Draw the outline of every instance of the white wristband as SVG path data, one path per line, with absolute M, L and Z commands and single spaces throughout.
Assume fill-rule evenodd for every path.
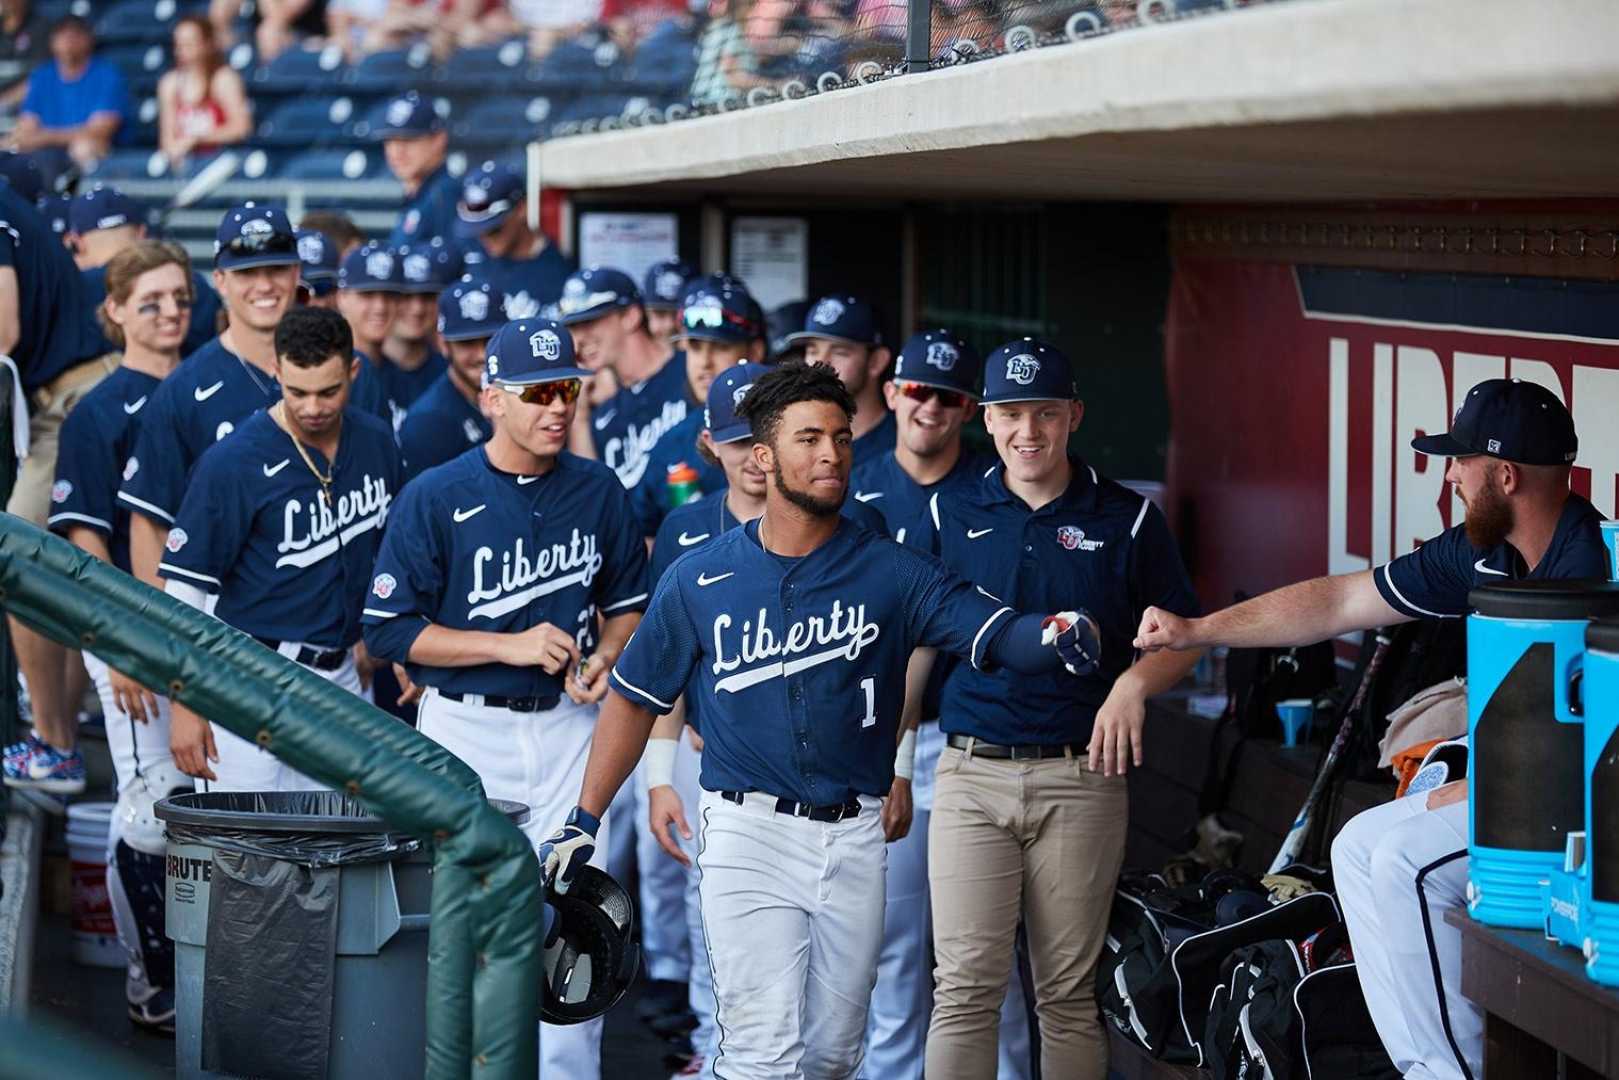
M 916 747 L 916 729 L 905 730 L 898 745 L 894 766 L 895 777 L 909 781 L 913 778 Z
M 647 743 L 644 755 L 646 781 L 649 789 L 662 786 L 672 786 L 677 740 L 666 738 L 650 738 Z

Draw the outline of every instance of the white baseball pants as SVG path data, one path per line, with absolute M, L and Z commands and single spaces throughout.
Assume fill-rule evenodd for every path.
M 216 724 L 212 729 L 220 760 L 211 767 L 219 780 L 212 782 L 203 781 L 199 786 L 201 790 L 220 792 L 243 791 L 268 791 L 283 792 L 309 790 L 328 790 L 327 786 L 284 764 L 272 754 Z M 308 668 L 312 672 L 357 696 L 369 699 L 362 689 L 351 651 L 340 667 L 330 671 Z M 276 651 L 291 660 L 305 645 L 295 642 L 283 642 Z

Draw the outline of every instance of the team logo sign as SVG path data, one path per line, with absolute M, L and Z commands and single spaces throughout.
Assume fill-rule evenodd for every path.
M 303 262 L 311 264 L 319 264 L 324 257 L 324 239 L 318 234 L 309 234 L 297 238 L 297 253 Z
M 1084 531 L 1076 526 L 1060 526 L 1057 531 L 1057 539 L 1061 546 L 1070 551 L 1076 550 L 1093 551 L 1100 549 L 1105 541 L 1088 540 Z
M 274 228 L 269 220 L 255 217 L 242 222 L 239 229 L 239 235 L 245 239 L 260 241 L 267 239 L 274 234 Z
M 459 308 L 462 317 L 470 321 L 482 321 L 488 318 L 490 294 L 480 289 L 476 289 L 461 294 L 458 300 Z
M 398 99 L 391 103 L 388 108 L 386 118 L 388 126 L 397 128 L 403 126 L 410 120 L 413 110 L 413 103 L 407 99 Z
M 372 590 L 375 595 L 383 600 L 390 597 L 397 587 L 397 581 L 391 574 L 383 573 L 374 578 Z
M 139 469 L 139 463 L 137 458 L 131 456 L 126 462 L 123 470 L 122 477 L 126 482 L 132 479 Z
M 582 297 L 586 294 L 587 288 L 586 284 L 582 278 L 575 277 L 567 280 L 563 290 L 563 296 L 567 298 L 575 298 Z
M 748 383 L 740 386 L 733 391 L 733 408 L 739 408 L 750 390 L 752 384 Z
M 65 479 L 60 479 L 55 482 L 51 490 L 51 498 L 54 503 L 63 503 L 69 498 L 73 490 L 73 486 L 71 482 Z
M 365 261 L 367 275 L 372 278 L 385 280 L 391 276 L 393 271 L 393 257 L 390 252 L 378 250 L 368 254 Z
M 189 539 L 187 533 L 182 529 L 177 527 L 170 530 L 165 541 L 165 547 L 171 553 L 178 553 L 185 545 Z
M 660 299 L 670 301 L 677 300 L 685 281 L 677 271 L 666 270 L 658 274 L 654 282 L 654 293 Z
M 526 289 L 514 294 L 508 293 L 504 295 L 504 304 L 506 318 L 517 320 L 535 317 L 540 314 L 541 306 L 539 300 L 531 296 Z
M 429 279 L 431 264 L 428 256 L 417 254 L 412 254 L 405 257 L 402 262 L 403 272 L 407 280 L 413 282 L 424 282 Z
M 534 358 L 549 361 L 555 361 L 559 359 L 561 352 L 561 342 L 559 336 L 554 332 L 548 329 L 541 329 L 529 337 L 529 342 Z
M 498 356 L 494 354 L 490 354 L 486 356 L 486 366 L 487 374 L 491 379 L 499 376 L 499 367 Z
M 1039 361 L 1032 354 L 1019 354 L 1008 359 L 1006 363 L 1006 379 L 1021 386 L 1029 386 L 1036 377 L 1040 367 Z
M 846 310 L 843 303 L 833 298 L 827 298 L 820 301 L 816 306 L 811 316 L 813 321 L 821 325 L 830 325 L 835 323 L 842 317 Z
M 463 200 L 469 210 L 478 211 L 486 206 L 490 198 L 488 190 L 480 184 L 474 182 L 466 185 L 463 192 Z
M 934 342 L 929 344 L 925 359 L 926 364 L 947 372 L 953 369 L 959 358 L 959 354 L 955 346 L 947 342 Z

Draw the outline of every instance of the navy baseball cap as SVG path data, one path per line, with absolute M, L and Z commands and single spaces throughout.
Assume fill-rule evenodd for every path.
M 708 392 L 704 415 L 704 427 L 709 431 L 711 440 L 718 445 L 752 437 L 751 426 L 747 420 L 737 415 L 737 411 L 753 383 L 771 369 L 763 365 L 754 363 L 743 363 L 724 369 L 713 379 Z
M 981 400 L 985 405 L 1041 400 L 1076 400 L 1077 396 L 1068 357 L 1055 347 L 1030 337 L 1026 337 L 997 347 L 986 359 L 984 367 L 984 392 Z
M 687 293 L 680 311 L 678 335 L 686 338 L 731 343 L 746 343 L 752 340 L 756 332 L 750 317 L 751 298 L 745 290 L 723 286 L 715 288 L 706 287 Z
M 342 259 L 337 278 L 338 288 L 360 292 L 404 292 L 399 259 L 393 250 L 373 241 L 359 247 Z
M 586 322 L 641 302 L 641 295 L 632 278 L 620 270 L 610 267 L 592 266 L 574 272 L 565 281 L 558 304 L 561 320 L 566 326 Z
M 300 263 L 295 232 L 284 210 L 277 206 L 260 206 L 248 203 L 227 212 L 222 219 L 216 236 L 214 262 L 217 269 L 228 271 L 267 266 L 296 265 Z
M 787 345 L 818 339 L 834 340 L 869 347 L 883 344 L 874 309 L 867 302 L 851 296 L 829 296 L 817 300 L 805 316 L 803 329 L 787 337 Z
M 527 194 L 523 175 L 516 167 L 489 161 L 463 179 L 461 198 L 457 206 L 457 231 L 462 237 L 475 238 L 500 226 L 509 214 Z
M 647 308 L 658 310 L 678 310 L 686 284 L 697 275 L 695 268 L 684 260 L 672 259 L 655 262 L 646 273 L 642 290 L 643 302 Z
M 444 341 L 460 341 L 492 338 L 506 322 L 503 307 L 503 298 L 486 277 L 467 275 L 439 295 L 439 309 L 438 330 Z
M 97 230 L 146 224 L 146 215 L 143 207 L 135 200 L 112 187 L 98 185 L 73 199 L 69 212 L 69 230 L 78 236 Z
M 681 293 L 680 306 L 684 306 L 687 299 L 698 292 L 725 289 L 745 292 L 749 291 L 747 285 L 739 278 L 727 272 L 720 271 L 698 276 L 688 279 Z
M 423 98 L 416 91 L 410 91 L 386 102 L 374 112 L 371 121 L 372 137 L 378 140 L 419 137 L 445 130 L 444 122 L 435 109 L 431 101 Z
M 810 307 L 809 301 L 797 300 L 783 304 L 768 313 L 766 319 L 767 333 L 770 357 L 777 359 L 795 347 L 790 338 L 802 328 Z
M 46 194 L 47 186 L 43 173 L 34 157 L 30 154 L 8 151 L 0 154 L 0 178 L 7 182 L 18 195 L 31 204 L 39 202 Z
M 400 292 L 417 294 L 441 292 L 460 277 L 462 272 L 462 261 L 458 252 L 438 237 L 434 237 L 430 242 L 402 245 L 393 252 L 399 264 Z
M 1456 413 L 1448 433 L 1413 438 L 1410 445 L 1418 452 L 1434 456 L 1451 457 L 1484 454 L 1519 464 L 1547 466 L 1566 465 L 1576 460 L 1578 441 L 1572 417 L 1561 401 L 1546 387 L 1522 379 L 1489 379 L 1473 387 Z
M 505 323 L 490 341 L 486 358 L 485 379 L 487 383 L 520 386 L 570 379 L 583 379 L 592 374 L 577 366 L 571 333 L 557 321 L 542 319 L 525 319 Z
M 314 230 L 300 229 L 296 231 L 297 251 L 301 263 L 300 284 L 307 288 L 316 296 L 325 296 L 335 291 L 338 272 L 338 253 L 336 245 L 329 241 L 324 234 Z
M 53 234 L 60 238 L 65 236 L 69 227 L 69 217 L 73 200 L 69 195 L 46 194 L 37 205 L 40 213 L 49 224 Z
M 934 329 L 915 334 L 908 340 L 898 354 L 894 374 L 895 379 L 957 391 L 975 397 L 980 393 L 981 358 L 977 352 L 956 334 L 946 329 Z

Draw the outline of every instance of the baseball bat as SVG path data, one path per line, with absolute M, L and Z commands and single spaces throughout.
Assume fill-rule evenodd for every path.
M 1376 637 L 1376 645 L 1358 686 L 1347 707 L 1333 741 L 1297 816 L 1268 870 L 1268 874 L 1276 874 L 1299 858 L 1313 825 L 1314 817 L 1348 741 L 1367 694 L 1392 640 L 1381 630 Z
M 231 151 L 225 151 L 216 156 L 176 193 L 167 209 L 171 211 L 185 208 L 203 199 L 235 175 L 241 163 L 240 156 Z

